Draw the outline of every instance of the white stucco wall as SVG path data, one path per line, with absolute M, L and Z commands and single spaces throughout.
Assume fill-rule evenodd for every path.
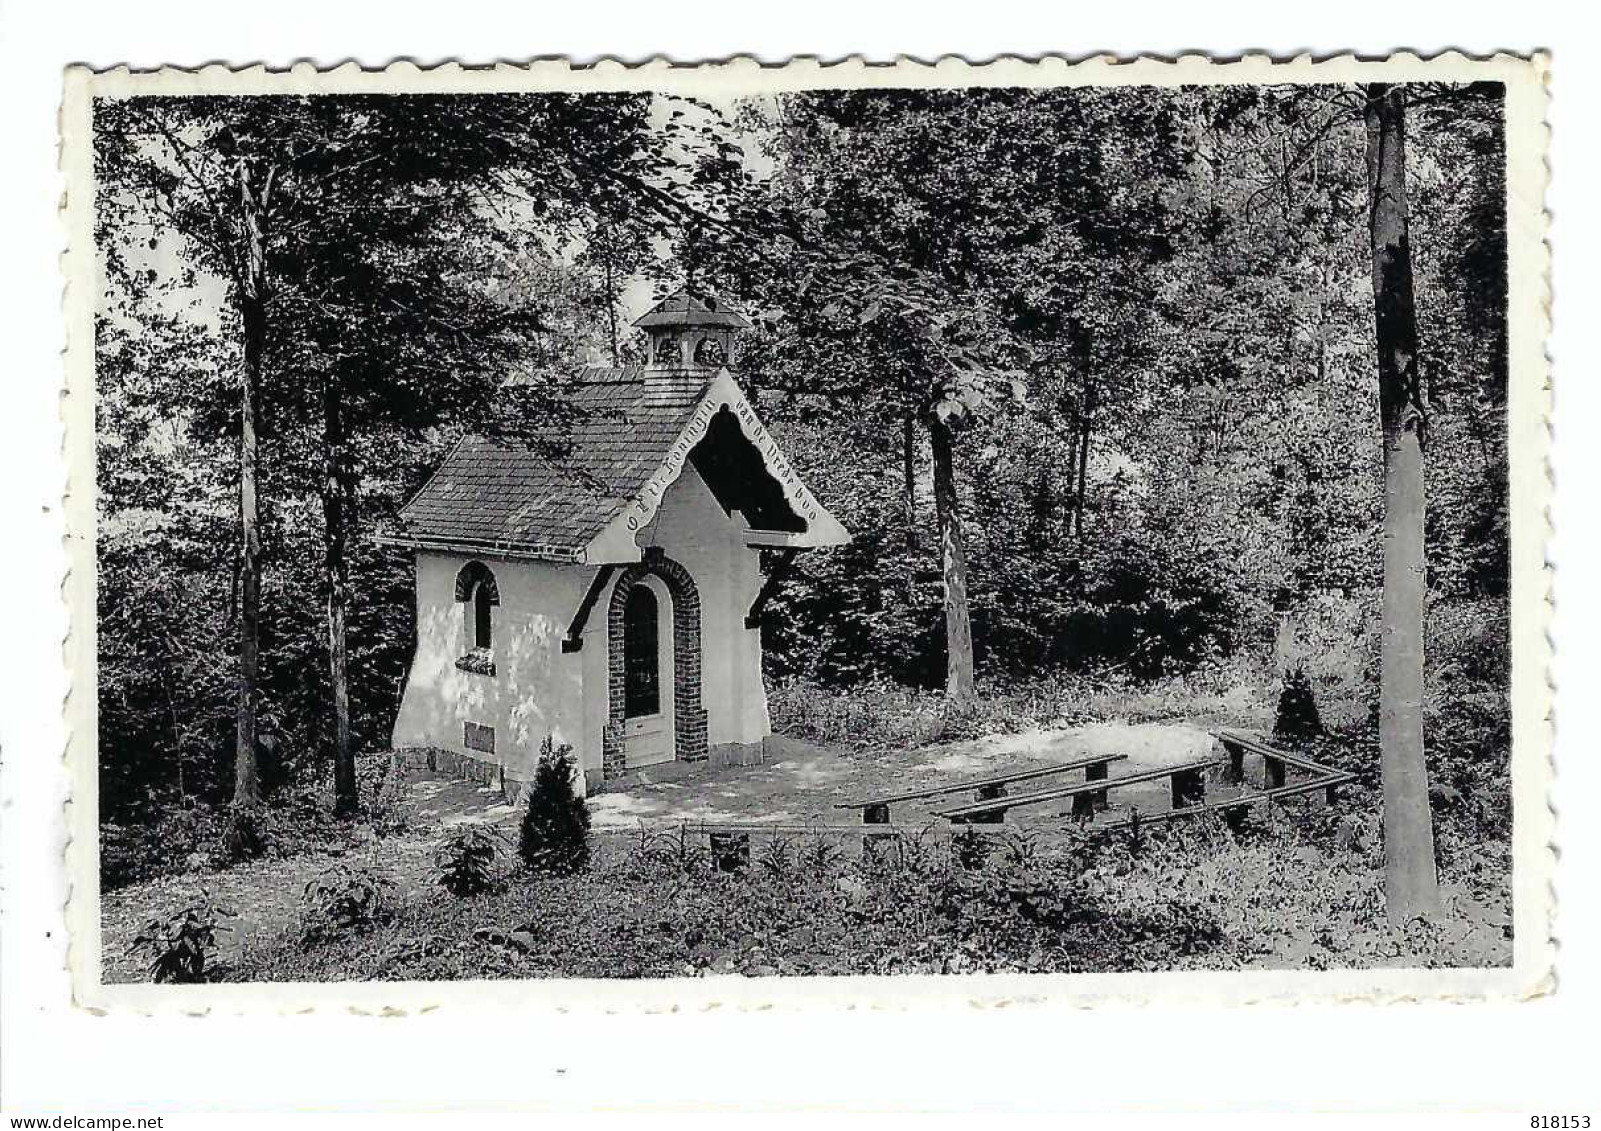
M 618 570 L 590 614 L 581 651 L 563 654 L 559 643 L 597 568 L 420 551 L 416 555 L 417 647 L 393 733 L 395 747 L 435 747 L 504 766 L 509 779 L 526 781 L 544 735 L 572 744 L 591 779 L 599 776 L 608 706 L 608 609 Z M 726 516 L 698 474 L 689 466 L 667 491 L 655 519 L 638 533 L 639 547 L 658 545 L 694 577 L 701 600 L 702 694 L 710 746 L 760 742 L 771 727 L 761 674 L 760 631 L 744 629 L 743 619 L 762 582 L 756 552 L 744 545 L 741 515 Z M 454 595 L 456 575 L 471 560 L 480 560 L 494 573 L 501 601 L 492 611 L 494 677 L 463 672 L 454 664 L 468 649 L 466 618 Z M 467 720 L 496 728 L 494 758 L 464 747 L 464 724 Z
M 525 780 L 545 734 L 580 748 L 583 741 L 579 657 L 561 654 L 560 639 L 587 583 L 589 571 L 552 564 L 420 551 L 416 556 L 417 645 L 394 731 L 395 747 L 432 746 L 503 765 L 512 779 Z M 481 560 L 494 574 L 501 603 L 492 609 L 493 677 L 461 671 L 454 662 L 470 649 L 463 606 L 455 601 L 455 580 L 460 570 L 471 560 Z M 496 728 L 493 758 L 464 746 L 464 724 L 467 720 Z
M 656 545 L 687 569 L 699 588 L 702 613 L 702 703 L 708 712 L 708 745 L 759 742 L 771 732 L 762 675 L 760 630 L 744 628 L 744 618 L 762 583 L 757 552 L 743 543 L 747 526 L 739 512 L 726 516 L 708 487 L 691 466 L 682 475 L 669 487 L 653 520 L 639 531 L 636 540 L 640 548 Z M 604 636 L 603 620 L 598 628 Z

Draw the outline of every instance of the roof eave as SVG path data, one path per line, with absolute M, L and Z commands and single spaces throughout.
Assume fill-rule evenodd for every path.
M 398 548 L 522 560 L 544 561 L 556 564 L 581 564 L 585 561 L 583 548 L 531 543 L 492 542 L 455 538 L 435 538 L 391 532 L 375 535 L 372 540 L 375 544 Z

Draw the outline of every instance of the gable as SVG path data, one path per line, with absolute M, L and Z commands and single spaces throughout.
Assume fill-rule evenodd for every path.
M 766 498 L 773 514 L 779 498 L 792 516 L 785 524 L 799 529 L 764 529 L 753 524 L 752 545 L 809 548 L 845 544 L 850 537 L 841 524 L 812 495 L 757 416 L 754 408 L 725 369 L 708 385 L 662 463 L 641 489 L 586 547 L 586 562 L 634 561 L 640 558 L 633 536 L 653 517 L 666 491 L 679 476 L 725 410 L 749 445 L 750 452 L 716 457 L 729 500 L 739 496 L 725 485 L 736 459 L 760 460 L 760 472 L 777 487 L 777 494 Z M 751 494 L 767 490 L 766 486 L 752 485 Z M 719 435 L 727 437 L 726 425 L 719 424 Z M 758 470 L 753 464 L 747 469 L 754 475 Z
M 391 544 L 571 562 L 623 562 L 640 560 L 634 534 L 651 519 L 665 492 L 688 464 L 697 470 L 727 515 L 737 510 L 760 536 L 752 544 L 802 546 L 838 545 L 849 539 L 845 531 L 809 493 L 726 369 L 701 386 L 646 392 L 639 368 L 592 370 L 570 392 L 576 414 L 557 453 L 528 443 L 510 444 L 481 437 L 465 437 L 399 515 L 396 527 L 381 540 Z

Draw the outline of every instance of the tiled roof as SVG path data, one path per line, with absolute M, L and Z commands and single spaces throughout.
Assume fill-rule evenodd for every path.
M 531 445 L 470 436 L 463 440 L 413 499 L 402 508 L 393 540 L 407 543 L 481 549 L 570 562 L 621 509 L 637 497 L 651 475 L 661 467 L 673 442 L 682 434 L 706 386 L 706 380 L 676 380 L 646 397 L 642 370 L 633 366 L 618 368 L 588 367 L 569 395 L 578 417 L 563 438 L 570 439 L 570 454 L 553 457 Z

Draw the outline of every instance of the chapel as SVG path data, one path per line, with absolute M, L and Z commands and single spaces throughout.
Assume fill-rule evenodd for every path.
M 657 304 L 636 323 L 649 340 L 646 364 L 583 367 L 570 389 L 571 419 L 555 434 L 522 440 L 466 436 L 407 504 L 383 539 L 414 553 L 417 641 L 392 737 L 396 751 L 446 752 L 513 787 L 530 779 L 543 741 L 572 745 L 587 790 L 593 792 L 663 762 L 756 762 L 771 731 L 762 672 L 762 610 L 797 552 L 848 542 L 849 534 L 804 486 L 727 366 L 736 336 L 751 323 L 713 296 L 678 293 Z

